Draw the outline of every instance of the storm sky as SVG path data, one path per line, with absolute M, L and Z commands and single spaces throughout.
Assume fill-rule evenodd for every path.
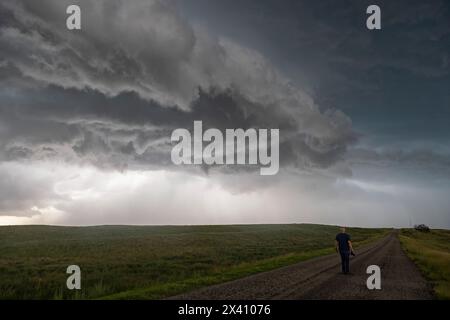
M 357 226 L 408 226 L 424 222 L 433 227 L 450 228 L 450 4 L 447 0 L 415 1 L 349 1 L 173 0 L 169 1 L 149 0 L 71 0 L 7 1 L 0 2 L 0 224 L 48 224 L 71 225 L 125 224 L 321 223 Z M 280 172 L 274 176 L 260 176 L 253 166 L 174 166 L 171 161 L 171 132 L 177 128 L 192 129 L 194 120 L 202 120 L 206 128 L 280 128 Z M 71 3 L 81 6 L 82 30 L 66 30 L 66 9 Z M 366 9 L 371 3 L 381 7 L 382 29 L 370 31 L 366 27 Z

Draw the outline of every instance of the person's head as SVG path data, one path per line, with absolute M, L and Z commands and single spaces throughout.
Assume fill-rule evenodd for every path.
M 346 232 L 346 228 L 343 226 L 340 227 L 342 233 L 345 233 Z

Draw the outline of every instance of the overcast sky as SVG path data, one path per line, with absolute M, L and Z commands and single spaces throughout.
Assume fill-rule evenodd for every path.
M 337 1 L 185 0 L 158 1 L 76 0 L 5 0 L 0 3 L 0 224 L 47 224 L 70 225 L 125 224 L 318 223 L 359 226 L 406 226 L 422 223 L 435 227 L 450 228 L 450 4 L 447 0 L 372 1 L 356 0 Z M 194 120 L 202 120 L 205 127 L 226 128 L 280 128 L 280 172 L 274 176 L 259 176 L 259 170 L 245 166 L 199 167 L 176 166 L 171 163 L 171 132 L 177 128 L 191 129 Z M 382 8 L 382 30 L 370 31 L 366 28 L 366 7 L 374 2 Z M 82 30 L 70 31 L 66 28 L 66 7 L 77 3 L 82 9 Z

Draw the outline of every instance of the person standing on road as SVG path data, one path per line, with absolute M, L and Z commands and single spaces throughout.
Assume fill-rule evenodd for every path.
M 337 234 L 335 239 L 336 251 L 340 254 L 342 267 L 342 273 L 344 274 L 348 274 L 349 272 L 349 268 L 350 254 L 354 255 L 353 247 L 352 246 L 351 239 L 350 235 L 346 233 L 346 231 L 345 227 L 341 227 L 341 233 Z

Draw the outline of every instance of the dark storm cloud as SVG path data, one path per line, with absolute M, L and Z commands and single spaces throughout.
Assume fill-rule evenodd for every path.
M 446 0 L 376 1 L 382 8 L 382 32 L 369 32 L 365 27 L 365 10 L 371 2 L 364 0 L 283 1 L 135 0 L 2 0 L 0 6 L 0 223 L 90 224 L 271 223 L 311 222 L 376 226 L 404 226 L 412 216 L 432 225 L 449 227 L 448 141 L 449 69 L 449 6 Z M 210 169 L 203 167 L 208 176 L 198 174 L 199 170 L 172 166 L 170 135 L 174 128 L 191 128 L 194 120 L 202 120 L 205 128 L 280 128 L 280 160 L 283 170 L 269 178 L 253 173 L 251 167 L 228 166 Z M 66 6 L 78 3 L 82 9 L 82 31 L 68 31 L 65 26 Z M 428 148 L 418 149 L 417 137 L 431 139 L 434 143 Z
M 281 132 L 281 164 L 300 168 L 329 166 L 340 159 L 346 148 L 354 139 L 350 119 L 338 110 L 320 111 L 308 94 L 291 84 L 258 52 L 240 46 L 228 40 L 216 38 L 192 27 L 178 15 L 176 9 L 170 2 L 150 1 L 135 1 L 126 5 L 119 1 L 78 1 L 83 11 L 83 31 L 71 33 L 64 28 L 66 1 L 45 1 L 39 4 L 28 1 L 11 2 L 1 4 L 0 43 L 3 49 L 0 54 L 1 89 L 0 94 L 1 155 L 3 160 L 61 158 L 68 161 L 93 163 L 100 166 L 125 168 L 131 165 L 157 167 L 170 165 L 170 135 L 172 130 L 180 127 L 191 128 L 194 120 L 203 120 L 205 128 L 279 128 Z
M 195 0 L 197 1 L 179 1 L 180 6 L 191 16 L 210 27 L 258 48 L 264 48 L 277 63 L 293 71 L 290 75 L 294 76 L 298 72 L 302 75 L 315 76 L 309 72 L 319 72 L 314 78 L 322 77 L 324 69 L 349 67 L 349 72 L 367 70 L 377 65 L 389 65 L 414 71 L 421 74 L 433 75 L 448 74 L 450 70 L 447 60 L 449 52 L 450 20 L 450 7 L 447 0 L 422 1 L 418 0 L 401 0 L 397 1 L 381 0 L 375 3 L 381 8 L 382 20 L 382 31 L 369 31 L 366 27 L 366 8 L 374 2 L 367 0 L 348 0 L 338 1 L 334 0 L 314 1 L 309 0 L 285 1 L 268 0 L 264 1 L 252 0 L 243 3 L 237 0 L 222 1 Z
M 445 145 L 450 138 L 450 131 L 446 119 L 450 118 L 450 97 L 449 93 L 450 81 L 450 3 L 446 0 L 400 0 L 396 1 L 382 0 L 374 2 L 369 0 L 279 1 L 274 0 L 226 1 L 197 0 L 193 1 L 179 1 L 185 13 L 205 25 L 254 48 L 264 51 L 276 65 L 299 83 L 308 87 L 318 105 L 323 108 L 336 108 L 344 111 L 352 120 L 355 129 L 374 136 L 383 135 L 382 144 L 388 144 L 397 141 L 425 140 L 429 142 L 438 140 Z M 366 8 L 373 3 L 381 7 L 382 31 L 369 31 L 366 27 Z
M 34 158 L 39 159 L 47 159 L 60 156 L 68 160 L 74 160 L 78 157 L 103 166 L 112 165 L 120 167 L 129 164 L 170 165 L 170 136 L 173 129 L 180 127 L 191 128 L 194 120 L 202 119 L 205 128 L 213 127 L 221 129 L 232 128 L 266 128 L 274 125 L 282 131 L 281 149 L 281 164 L 303 168 L 313 166 L 326 167 L 338 160 L 353 137 L 348 120 L 336 111 L 325 114 L 320 117 L 335 122 L 341 117 L 342 123 L 336 126 L 336 130 L 342 130 L 339 137 L 319 138 L 300 132 L 299 124 L 286 114 L 280 113 L 275 109 L 250 102 L 240 95 L 231 91 L 199 90 L 199 95 L 187 111 L 174 107 L 162 107 L 156 103 L 143 100 L 135 93 L 122 93 L 115 97 L 107 97 L 97 92 L 89 90 L 64 89 L 53 86 L 42 89 L 29 89 L 23 92 L 16 92 L 11 96 L 4 92 L 3 99 L 4 106 L 0 107 L 2 130 L 2 143 L 5 160 Z M 15 99 L 18 93 L 22 99 Z

